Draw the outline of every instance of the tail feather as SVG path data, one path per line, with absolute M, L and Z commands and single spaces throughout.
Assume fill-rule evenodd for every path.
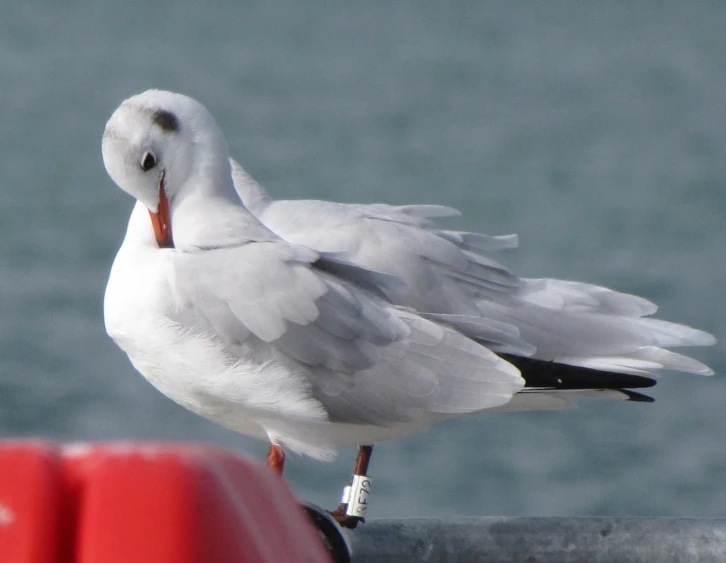
M 655 375 L 662 370 L 671 370 L 707 376 L 713 375 L 713 370 L 704 364 L 690 357 L 653 346 L 646 346 L 636 351 L 615 356 L 567 357 L 569 356 L 558 357 L 555 361 L 590 369 L 623 373 L 646 375 Z

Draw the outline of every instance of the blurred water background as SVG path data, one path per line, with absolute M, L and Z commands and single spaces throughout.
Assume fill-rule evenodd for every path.
M 496 234 L 519 232 L 522 248 L 496 256 L 522 275 L 558 277 L 600 283 L 656 301 L 662 318 L 693 324 L 724 338 L 726 259 L 726 3 L 568 1 L 335 3 L 280 0 L 264 3 L 178 1 L 171 3 L 88 1 L 66 2 L 6 2 L 0 10 L 0 437 L 39 436 L 63 440 L 139 439 L 203 440 L 262 456 L 267 446 L 230 433 L 178 407 L 147 384 L 104 333 L 101 305 L 107 275 L 133 202 L 106 177 L 100 154 L 100 137 L 107 119 L 122 99 L 151 87 L 176 90 L 200 99 L 218 118 L 234 154 L 275 196 L 323 198 L 347 202 L 428 203 L 459 207 L 465 213 L 447 226 Z M 373 462 L 376 516 L 485 515 L 618 515 L 713 516 L 726 514 L 726 354 L 720 345 L 692 353 L 718 371 L 714 379 L 668 373 L 654 391 L 655 405 L 590 401 L 569 412 L 475 416 L 450 422 L 406 440 L 377 447 Z M 352 464 L 352 449 L 329 465 L 293 457 L 287 474 L 299 496 L 327 506 L 335 505 Z

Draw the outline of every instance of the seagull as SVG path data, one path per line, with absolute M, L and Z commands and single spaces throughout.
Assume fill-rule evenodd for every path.
M 198 102 L 181 94 L 152 90 L 125 100 L 109 119 L 103 135 L 102 150 L 106 170 L 119 187 L 137 199 L 125 237 L 112 266 L 104 301 L 106 331 L 128 355 L 135 368 L 163 393 L 186 408 L 238 432 L 271 442 L 268 464 L 280 473 L 288 450 L 328 460 L 337 448 L 350 445 L 369 446 L 378 441 L 410 434 L 440 420 L 505 405 L 525 384 L 517 368 L 454 328 L 457 318 L 444 325 L 425 318 L 411 309 L 392 305 L 388 295 L 405 287 L 396 278 L 347 263 L 340 258 L 287 242 L 261 224 L 243 205 L 234 188 L 225 138 L 211 114 Z M 360 479 L 349 495 L 356 495 L 358 511 L 366 510 L 367 481 Z M 342 523 L 357 518 L 345 513 L 339 515 Z M 516 347 L 517 339 L 505 333 L 502 337 Z M 359 475 L 364 477 L 368 467 L 360 467 Z
M 681 325 L 645 318 L 655 307 L 643 299 L 576 282 L 521 279 L 482 253 L 516 244 L 516 239 L 440 230 L 429 219 L 452 212 L 438 206 L 345 206 L 328 202 L 275 202 L 230 158 L 225 137 L 209 111 L 193 98 L 170 92 L 151 90 L 125 100 L 108 120 L 102 139 L 103 164 L 114 183 L 137 200 L 109 277 L 104 302 L 105 329 L 143 376 L 165 395 L 191 411 L 238 432 L 271 443 L 266 463 L 281 475 L 287 450 L 328 460 L 340 446 L 360 446 L 354 475 L 334 516 L 343 526 L 354 527 L 366 513 L 370 482 L 367 472 L 373 444 L 419 431 L 441 420 L 485 410 L 559 408 L 568 397 L 604 393 L 638 401 L 650 399 L 631 389 L 650 387 L 661 369 L 711 373 L 704 364 L 664 349 L 670 346 L 711 344 L 713 336 Z

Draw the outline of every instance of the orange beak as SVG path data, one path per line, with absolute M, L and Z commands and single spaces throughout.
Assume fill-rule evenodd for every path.
M 164 174 L 163 172 L 159 184 L 159 199 L 158 212 L 156 213 L 149 211 L 150 216 L 156 240 L 159 248 L 174 248 L 174 244 L 172 234 L 170 213 L 169 206 L 169 202 L 164 189 Z

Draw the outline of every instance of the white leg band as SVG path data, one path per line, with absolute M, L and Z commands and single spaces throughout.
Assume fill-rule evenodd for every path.
M 361 518 L 365 517 L 368 505 L 368 499 L 372 489 L 370 477 L 358 475 L 353 475 L 353 480 L 351 485 L 345 488 L 342 502 L 347 504 L 346 513 L 347 515 Z

